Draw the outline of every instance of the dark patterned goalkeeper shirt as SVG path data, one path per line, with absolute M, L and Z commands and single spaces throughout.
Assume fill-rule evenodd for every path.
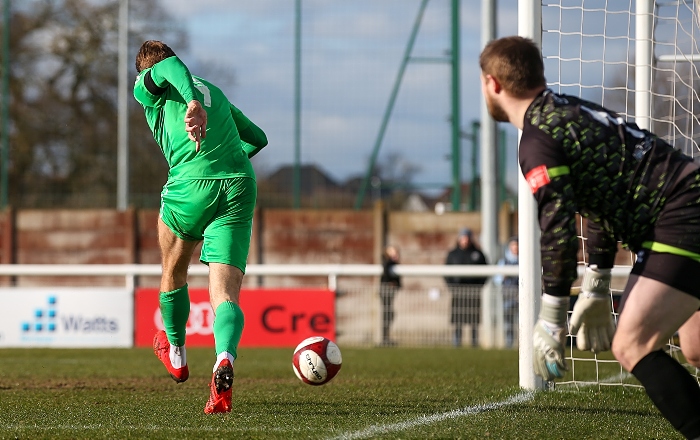
M 541 231 L 541 251 L 544 289 L 546 293 L 559 296 L 568 295 L 572 284 L 577 276 L 577 262 L 578 244 L 575 221 L 577 212 L 588 219 L 587 243 L 586 249 L 589 254 L 589 262 L 598 264 L 602 267 L 612 267 L 618 240 L 635 252 L 649 236 L 665 202 L 670 182 L 674 182 L 678 174 L 691 159 L 651 133 L 623 120 L 620 116 L 596 104 L 571 96 L 557 94 L 547 89 L 531 103 L 526 113 L 519 151 L 521 169 L 538 203 L 538 214 Z

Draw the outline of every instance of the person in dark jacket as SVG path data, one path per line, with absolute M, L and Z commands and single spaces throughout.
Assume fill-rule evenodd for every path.
M 382 261 L 383 271 L 380 280 L 380 298 L 382 310 L 382 340 L 381 344 L 385 346 L 393 346 L 397 343 L 390 339 L 390 328 L 395 316 L 393 305 L 395 295 L 401 286 L 401 280 L 394 270 L 394 267 L 400 262 L 400 254 L 397 247 L 389 245 L 385 249 L 382 255 Z
M 471 346 L 478 346 L 478 328 L 480 321 L 480 305 L 481 287 L 487 282 L 487 277 L 471 277 L 449 276 L 444 278 L 452 295 L 451 310 L 451 322 L 454 326 L 453 346 L 458 347 L 462 345 L 463 325 L 470 325 L 472 332 Z M 472 230 L 464 227 L 459 234 L 456 246 L 447 254 L 446 265 L 461 264 L 487 264 L 485 256 L 481 250 L 474 243 Z

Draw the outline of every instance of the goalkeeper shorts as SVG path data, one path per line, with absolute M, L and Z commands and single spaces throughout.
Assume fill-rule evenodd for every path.
M 688 257 L 664 252 L 657 252 L 652 250 L 644 249 L 637 253 L 637 259 L 631 271 L 632 274 L 656 280 L 667 285 L 700 299 L 700 262 Z
M 632 269 L 633 274 L 653 279 L 694 296 L 700 299 L 700 169 L 694 165 L 688 168 L 689 172 L 685 173 L 674 183 L 665 203 L 654 225 L 651 233 L 637 250 L 637 260 Z
M 168 181 L 162 190 L 161 199 L 160 217 L 175 235 L 186 241 L 203 241 L 200 258 L 201 263 L 220 263 L 235 266 L 245 273 L 251 238 L 253 218 L 257 194 L 257 187 L 254 179 L 247 177 L 235 177 L 223 179 L 201 179 Z

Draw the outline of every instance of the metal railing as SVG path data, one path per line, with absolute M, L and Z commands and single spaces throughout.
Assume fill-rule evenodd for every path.
M 0 264 L 0 276 L 125 276 L 125 287 L 134 289 L 136 276 L 161 276 L 161 266 L 157 264 Z M 379 276 L 383 272 L 380 264 L 310 264 L 249 264 L 245 273 L 250 276 L 327 276 L 329 290 L 336 290 L 338 276 Z M 416 265 L 402 264 L 395 267 L 396 273 L 402 277 L 487 276 L 519 276 L 519 265 Z M 189 268 L 189 274 L 195 276 L 205 276 L 209 274 L 207 265 L 196 264 Z M 613 277 L 628 277 L 630 267 L 614 267 Z M 584 267 L 579 266 L 580 274 Z
M 0 264 L 0 276 L 125 276 L 125 288 L 134 289 L 137 276 L 161 276 L 161 266 L 157 264 Z M 382 272 L 382 265 L 370 264 L 311 264 L 249 264 L 246 269 L 246 275 L 253 276 L 327 276 L 329 290 L 336 290 L 338 276 L 379 276 Z M 426 276 L 492 276 L 496 275 L 511 276 L 518 276 L 518 266 L 478 265 L 399 265 L 394 269 L 398 275 L 407 277 Z M 207 276 L 209 271 L 207 265 L 194 265 L 189 268 L 189 274 L 195 276 Z

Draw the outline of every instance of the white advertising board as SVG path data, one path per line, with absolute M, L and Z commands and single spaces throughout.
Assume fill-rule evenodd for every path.
M 0 347 L 132 347 L 134 326 L 133 319 L 134 302 L 132 290 L 120 288 L 65 288 L 41 288 L 0 288 Z

